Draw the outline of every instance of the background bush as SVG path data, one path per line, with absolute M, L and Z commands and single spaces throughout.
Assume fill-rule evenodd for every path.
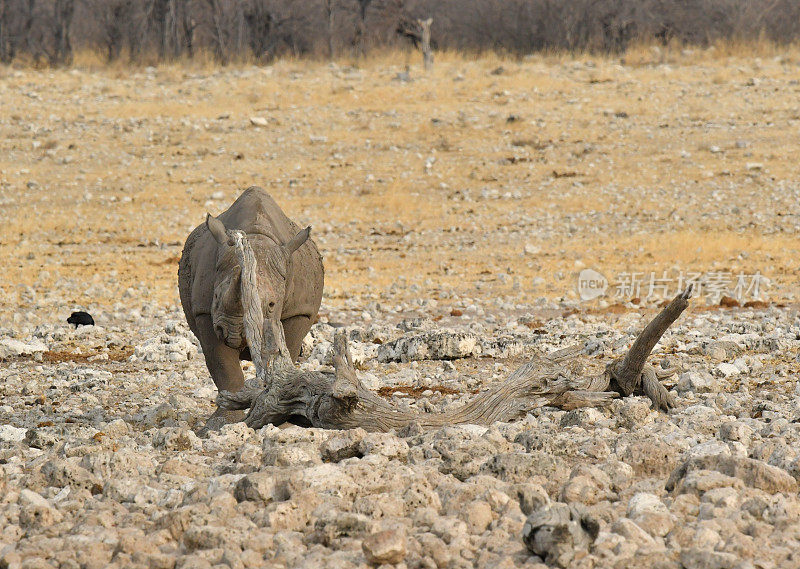
M 153 62 L 194 56 L 199 51 L 210 52 L 221 64 L 236 60 L 266 61 L 285 54 L 319 56 L 362 54 L 376 47 L 412 43 L 418 30 L 415 19 L 433 17 L 432 37 L 438 48 L 465 51 L 493 50 L 519 55 L 545 50 L 621 51 L 634 41 L 705 45 L 720 40 L 769 40 L 779 44 L 796 41 L 800 32 L 800 3 L 796 0 L 0 0 L 0 62 L 9 63 L 17 59 L 52 65 L 70 64 L 75 50 L 88 49 L 102 53 L 110 62 L 124 57 L 137 62 Z

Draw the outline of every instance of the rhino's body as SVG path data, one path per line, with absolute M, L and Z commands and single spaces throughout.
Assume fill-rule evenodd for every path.
M 275 252 L 292 240 L 298 233 L 299 227 L 287 217 L 274 200 L 262 188 L 250 187 L 218 218 L 228 230 L 243 230 L 256 256 L 259 290 L 265 308 L 273 303 L 284 332 L 286 345 L 293 360 L 298 358 L 302 341 L 318 313 L 323 289 L 323 263 L 316 245 L 310 238 L 281 263 Z M 230 247 L 217 241 L 205 222 L 195 228 L 187 239 L 180 262 L 178 275 L 180 298 L 189 326 L 200 342 L 209 371 L 218 389 L 233 391 L 241 389 L 244 381 L 239 359 L 250 359 L 250 349 L 244 335 L 238 281 L 240 268 Z M 280 298 L 269 296 L 276 291 Z

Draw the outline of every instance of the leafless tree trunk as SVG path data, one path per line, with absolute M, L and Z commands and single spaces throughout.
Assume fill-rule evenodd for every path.
M 0 63 L 7 64 L 11 63 L 14 57 L 14 45 L 10 38 L 9 21 L 8 23 L 10 11 L 8 4 L 8 0 L 0 0 Z
M 181 43 L 179 38 L 179 34 L 178 19 L 179 21 L 177 0 L 168 0 L 167 12 L 165 18 L 165 41 L 167 52 L 174 58 L 181 56 Z
M 245 54 L 246 50 L 246 38 L 245 15 L 244 8 L 240 4 L 237 5 L 235 14 L 236 18 L 236 52 L 241 56 Z
M 431 35 L 430 28 L 433 21 L 432 17 L 425 20 L 417 20 L 422 29 L 421 40 L 421 47 L 423 55 L 424 67 L 426 71 L 430 71 L 433 67 L 433 55 L 431 49 Z
M 138 61 L 142 53 L 146 52 L 146 47 L 149 34 L 149 28 L 148 24 L 153 4 L 149 2 L 143 5 L 136 0 L 132 0 L 132 7 L 131 12 L 126 29 L 126 41 L 128 48 L 130 61 Z
M 56 0 L 54 5 L 53 14 L 53 45 L 52 50 L 48 55 L 50 64 L 56 66 L 69 64 L 72 60 L 72 48 L 70 40 L 70 28 L 74 11 L 74 0 Z
M 215 57 L 220 63 L 224 64 L 228 62 L 228 54 L 227 43 L 222 23 L 222 9 L 219 0 L 206 0 L 211 12 L 211 18 L 212 24 L 210 32 L 214 48 Z
M 197 27 L 197 21 L 189 9 L 187 0 L 183 0 L 180 17 L 180 21 L 183 32 L 183 40 L 187 55 L 190 59 L 194 57 L 195 41 L 195 31 Z
M 155 39 L 157 47 L 157 53 L 159 60 L 164 60 L 168 52 L 169 36 L 169 32 L 167 22 L 171 0 L 151 0 L 149 15 L 146 24 L 148 28 L 153 30 L 153 36 Z
M 325 7 L 327 19 L 327 29 L 328 53 L 329 59 L 333 59 L 335 54 L 334 51 L 334 27 L 335 19 L 334 15 L 335 3 L 336 0 L 325 0 Z
M 363 56 L 366 54 L 366 46 L 367 36 L 366 17 L 367 11 L 373 0 L 357 0 L 359 9 L 358 14 L 358 18 L 356 24 L 356 31 L 354 41 L 354 46 L 356 49 L 358 55 Z
M 117 60 L 121 56 L 124 39 L 124 30 L 133 26 L 133 0 L 97 0 L 92 5 L 92 9 L 97 13 L 101 33 L 100 38 L 106 52 L 106 58 L 109 62 Z
M 33 45 L 32 31 L 33 25 L 33 16 L 36 5 L 36 0 L 27 0 L 27 2 L 23 2 L 22 4 L 25 10 L 24 23 L 21 28 L 21 37 L 25 38 L 25 44 L 29 52 L 34 55 L 34 59 L 37 60 L 40 56 L 41 50 Z M 21 43 L 18 39 L 17 44 Z
M 246 29 L 247 44 L 251 53 L 257 60 L 262 61 L 271 57 L 274 49 L 274 30 L 277 24 L 273 15 L 264 3 L 259 1 L 254 1 L 248 5 L 244 14 L 244 22 Z
M 6 15 L 7 5 L 6 0 L 0 0 L 0 62 L 7 64 L 10 63 L 11 59 L 8 55 L 8 41 L 6 35 Z

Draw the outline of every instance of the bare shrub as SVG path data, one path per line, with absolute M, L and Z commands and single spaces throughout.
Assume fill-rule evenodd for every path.
M 75 49 L 91 49 L 102 53 L 111 62 L 126 52 L 133 61 L 158 61 L 193 56 L 198 49 L 209 50 L 220 63 L 246 59 L 263 63 L 281 55 L 333 57 L 346 49 L 359 56 L 378 46 L 420 45 L 419 20 L 433 19 L 431 44 L 435 48 L 477 52 L 488 50 L 520 55 L 546 50 L 622 52 L 633 42 L 655 42 L 705 46 L 720 40 L 754 41 L 764 39 L 784 45 L 800 38 L 800 2 L 791 0 L 541 0 L 0 0 L 0 62 L 8 63 L 21 56 L 52 65 L 69 64 Z

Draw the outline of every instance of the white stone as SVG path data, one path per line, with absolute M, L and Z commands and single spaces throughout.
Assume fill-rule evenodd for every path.
M 159 362 L 170 361 L 177 362 L 189 360 L 193 358 L 198 354 L 198 350 L 191 340 L 184 336 L 176 335 L 161 334 L 161 335 L 149 339 L 134 348 L 134 353 L 131 361 Z
M 731 452 L 729 446 L 721 440 L 713 439 L 692 447 L 683 455 L 682 460 L 688 460 L 694 458 L 698 458 L 706 456 L 715 456 L 717 455 L 730 456 Z
M 634 495 L 628 502 L 627 516 L 634 520 L 643 513 L 659 513 L 668 512 L 667 508 L 657 495 L 651 493 L 641 492 Z
M 35 507 L 50 508 L 49 502 L 42 496 L 36 492 L 28 489 L 21 489 L 19 496 L 19 504 L 23 506 Z
M 714 377 L 706 372 L 689 371 L 689 372 L 682 373 L 677 384 L 676 389 L 679 393 L 689 392 L 700 393 L 712 393 L 720 391 L 720 383 L 719 379 Z
M 736 365 L 724 362 L 717 365 L 716 370 L 723 376 L 727 378 L 736 375 L 742 372 Z
M 16 427 L 12 425 L 4 424 L 6 425 L 0 425 L 0 441 L 9 442 L 20 442 L 24 440 L 27 430 L 28 429 Z
M 736 358 L 733 364 L 739 371 L 741 373 L 749 373 L 749 366 L 745 357 L 740 357 Z
M 32 355 L 46 351 L 49 348 L 41 340 L 35 339 L 25 342 L 12 338 L 4 338 L 0 340 L 0 358 L 6 358 L 27 355 Z

